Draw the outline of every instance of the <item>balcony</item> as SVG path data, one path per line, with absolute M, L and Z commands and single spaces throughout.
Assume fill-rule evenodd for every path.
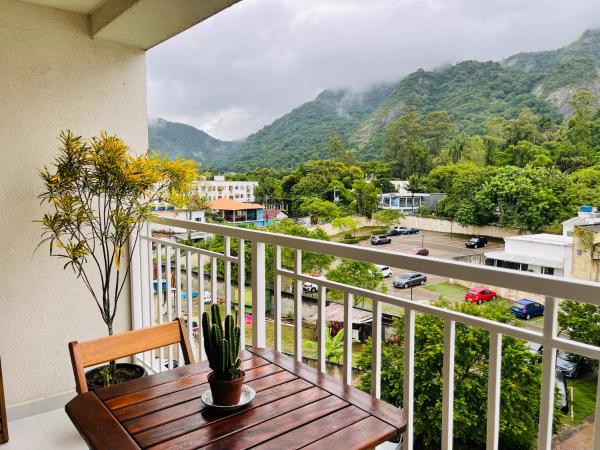
M 220 225 L 164 219 L 156 219 L 160 224 L 180 227 L 224 237 L 224 252 L 220 253 L 179 244 L 153 237 L 149 231 L 154 223 L 145 228 L 139 249 L 140 267 L 136 275 L 132 309 L 136 328 L 164 322 L 179 316 L 187 317 L 188 332 L 197 357 L 202 359 L 202 335 L 193 330 L 206 306 L 196 292 L 210 292 L 210 299 L 222 298 L 225 312 L 236 311 L 247 344 L 257 348 L 269 347 L 278 352 L 285 350 L 299 361 L 303 361 L 302 332 L 303 282 L 312 283 L 318 287 L 316 294 L 317 319 L 316 324 L 317 357 L 315 363 L 317 370 L 325 373 L 327 365 L 325 349 L 327 291 L 334 290 L 343 293 L 343 324 L 352 323 L 354 296 L 366 297 L 372 301 L 371 351 L 371 395 L 378 399 L 381 394 L 382 346 L 382 312 L 390 305 L 404 309 L 404 380 L 402 405 L 408 424 L 404 436 L 405 448 L 412 449 L 414 426 L 414 390 L 415 318 L 417 314 L 429 315 L 442 319 L 444 324 L 443 370 L 442 374 L 443 396 L 441 428 L 442 449 L 453 448 L 454 371 L 456 328 L 457 323 L 489 331 L 488 399 L 487 404 L 487 449 L 498 448 L 500 405 L 502 337 L 507 336 L 544 345 L 538 436 L 538 449 L 550 449 L 552 441 L 552 424 L 555 390 L 556 352 L 562 350 L 597 360 L 600 356 L 599 348 L 558 336 L 557 315 L 559 300 L 565 298 L 596 305 L 600 305 L 600 284 L 519 272 L 433 258 L 425 258 L 376 249 L 281 235 Z M 544 298 L 546 312 L 539 329 L 526 328 L 485 319 L 425 303 L 417 303 L 405 298 L 343 284 L 302 272 L 302 257 L 307 252 L 413 270 L 457 280 L 463 280 L 535 294 Z M 282 296 L 284 280 L 293 280 L 293 347 L 284 349 L 284 328 Z M 177 359 L 177 349 L 172 348 L 155 354 L 145 353 L 136 357 L 136 361 L 155 371 L 167 370 Z M 351 384 L 353 379 L 352 358 L 352 333 L 345 333 L 340 378 L 342 383 Z M 293 250 L 294 267 L 290 269 L 282 266 L 282 249 Z M 247 297 L 246 285 L 250 290 L 251 308 L 236 308 L 236 299 Z M 156 291 L 155 278 L 175 281 L 170 289 Z M 266 313 L 266 291 L 271 285 L 273 292 L 270 318 Z M 600 448 L 599 420 L 595 426 L 594 448 Z M 251 265 L 251 278 L 246 280 L 245 267 L 248 254 Z M 266 247 L 272 247 L 273 260 L 266 260 Z M 231 278 L 235 265 L 238 269 L 236 279 Z M 271 264 L 273 279 L 266 279 Z

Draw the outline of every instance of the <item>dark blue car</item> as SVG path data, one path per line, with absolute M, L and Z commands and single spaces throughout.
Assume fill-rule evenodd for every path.
M 527 299 L 522 299 L 514 303 L 511 309 L 515 316 L 523 319 L 528 320 L 534 317 L 538 316 L 542 316 L 544 312 L 544 305 Z

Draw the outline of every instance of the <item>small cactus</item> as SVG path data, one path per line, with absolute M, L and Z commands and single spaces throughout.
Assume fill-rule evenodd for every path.
M 243 374 L 239 357 L 240 347 L 240 327 L 236 325 L 234 317 L 230 315 L 226 315 L 224 323 L 221 322 L 220 311 L 218 305 L 214 304 L 211 307 L 211 320 L 207 311 L 202 314 L 202 331 L 204 339 L 204 348 L 209 361 L 209 366 L 213 371 L 216 380 L 223 381 L 231 381 L 240 378 Z

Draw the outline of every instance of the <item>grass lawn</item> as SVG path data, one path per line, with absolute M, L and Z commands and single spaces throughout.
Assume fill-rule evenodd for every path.
M 459 285 L 452 284 L 448 282 L 442 282 L 437 284 L 427 285 L 423 286 L 423 288 L 431 292 L 438 294 L 442 298 L 451 301 L 464 301 L 464 297 L 467 290 L 468 289 L 464 287 Z
M 573 425 L 579 423 L 594 413 L 597 388 L 596 390 L 597 378 L 591 373 L 589 373 L 580 378 L 567 380 L 568 394 L 570 397 L 572 389 L 573 400 L 571 404 L 573 418 L 570 417 L 570 411 L 565 421 L 565 425 Z

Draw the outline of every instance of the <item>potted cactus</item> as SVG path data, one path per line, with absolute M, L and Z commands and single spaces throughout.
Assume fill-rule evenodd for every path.
M 211 308 L 211 321 L 207 312 L 202 314 L 202 329 L 204 340 L 204 348 L 209 361 L 209 365 L 212 371 L 208 376 L 208 380 L 212 394 L 214 405 L 229 406 L 237 405 L 240 400 L 245 374 L 240 367 L 242 362 L 239 358 L 240 344 L 240 327 L 235 324 L 235 318 L 231 315 L 226 315 L 224 323 L 222 323 L 218 305 L 213 304 Z

